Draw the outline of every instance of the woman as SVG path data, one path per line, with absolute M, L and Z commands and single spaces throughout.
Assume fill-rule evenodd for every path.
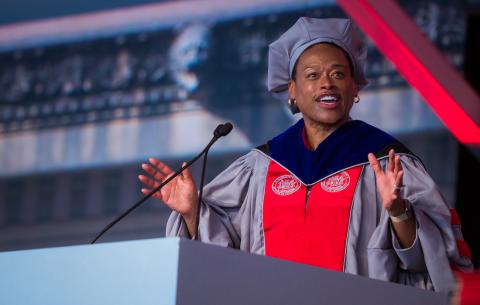
M 293 112 L 302 112 L 303 119 L 267 143 L 237 160 L 205 187 L 200 213 L 201 219 L 197 233 L 194 223 L 197 210 L 197 194 L 194 181 L 188 171 L 155 195 L 174 211 L 167 224 L 167 235 L 189 237 L 197 234 L 202 241 L 336 270 L 438 291 L 453 291 L 454 278 L 450 268 L 450 263 L 461 269 L 471 269 L 471 261 L 457 250 L 456 240 L 462 240 L 458 230 L 452 230 L 450 211 L 419 160 L 390 135 L 361 121 L 350 120 L 349 115 L 353 103 L 359 100 L 358 91 L 367 83 L 363 73 L 366 56 L 365 47 L 353 29 L 350 20 L 301 18 L 269 48 L 268 89 L 283 96 L 288 93 L 288 102 Z M 173 172 L 164 163 L 152 158 L 149 165 L 141 165 L 151 178 L 142 175 L 138 178 L 151 189 Z

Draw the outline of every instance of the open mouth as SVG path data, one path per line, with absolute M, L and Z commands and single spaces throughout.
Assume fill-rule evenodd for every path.
M 316 99 L 316 101 L 321 103 L 328 104 L 334 104 L 338 102 L 339 101 L 339 97 L 336 95 L 323 95 Z

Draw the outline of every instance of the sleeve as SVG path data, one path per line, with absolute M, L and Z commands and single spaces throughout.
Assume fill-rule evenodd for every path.
M 424 168 L 420 161 L 408 155 L 402 155 L 401 160 L 404 172 L 402 196 L 409 201 L 417 223 L 416 238 L 414 244 L 409 249 L 400 249 L 390 224 L 388 213 L 382 210 L 379 222 L 369 242 L 369 270 L 379 278 L 417 287 L 438 291 L 451 292 L 455 290 L 455 281 L 451 265 L 466 271 L 473 269 L 469 258 L 461 255 L 457 248 L 457 240 L 451 222 L 451 214 L 449 208 L 435 184 Z M 374 260 L 382 261 L 382 264 L 376 264 Z M 382 165 L 386 165 L 386 160 L 382 159 Z
M 418 236 L 418 222 L 416 225 L 416 234 L 414 242 L 409 248 L 402 248 L 397 238 L 393 228 L 390 226 L 391 235 L 392 241 L 392 245 L 395 252 L 399 259 L 399 267 L 405 270 L 417 271 L 422 271 L 426 270 L 423 253 Z
M 250 179 L 253 173 L 252 158 L 251 153 L 241 157 L 235 161 L 226 169 L 205 186 L 203 193 L 203 198 L 200 209 L 200 219 L 198 231 L 198 238 L 203 242 L 215 244 L 221 246 L 239 248 L 240 244 L 240 235 L 239 228 L 235 226 L 233 220 L 240 209 L 245 200 L 246 195 L 249 190 Z M 171 237 L 175 236 L 189 238 L 188 230 L 182 216 L 176 212 L 172 212 L 167 222 L 166 231 L 166 236 Z

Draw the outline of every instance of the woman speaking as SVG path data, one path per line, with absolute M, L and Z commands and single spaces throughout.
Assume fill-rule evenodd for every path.
M 154 196 L 173 210 L 167 225 L 167 236 L 197 237 L 200 241 L 330 269 L 437 291 L 454 291 L 453 267 L 468 271 L 472 267 L 466 250 L 456 245 L 462 242 L 461 231 L 450 222 L 458 218 L 451 212 L 419 159 L 394 138 L 386 133 L 364 122 L 351 119 L 349 115 L 352 106 L 360 100 L 358 93 L 367 83 L 364 75 L 366 49 L 349 19 L 318 19 L 302 17 L 269 47 L 268 76 L 268 90 L 284 97 L 293 113 L 300 112 L 304 118 L 263 145 L 254 149 L 234 162 L 205 187 L 202 204 L 198 206 L 198 196 L 194 180 L 188 170 Z M 141 165 L 147 174 L 138 177 L 147 187 L 141 190 L 146 194 L 169 176 L 173 171 L 161 161 L 151 158 L 149 164 Z M 197 211 L 201 214 L 198 232 L 195 224 Z

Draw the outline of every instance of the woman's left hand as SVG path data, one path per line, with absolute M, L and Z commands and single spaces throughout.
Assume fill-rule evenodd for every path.
M 403 182 L 403 171 L 399 156 L 394 154 L 395 152 L 392 148 L 389 152 L 389 158 L 387 168 L 384 172 L 374 154 L 370 153 L 368 155 L 369 162 L 373 169 L 375 174 L 377 189 L 384 207 L 388 211 L 389 215 L 395 216 L 403 213 L 405 209 L 405 203 L 400 194 L 400 190 Z

